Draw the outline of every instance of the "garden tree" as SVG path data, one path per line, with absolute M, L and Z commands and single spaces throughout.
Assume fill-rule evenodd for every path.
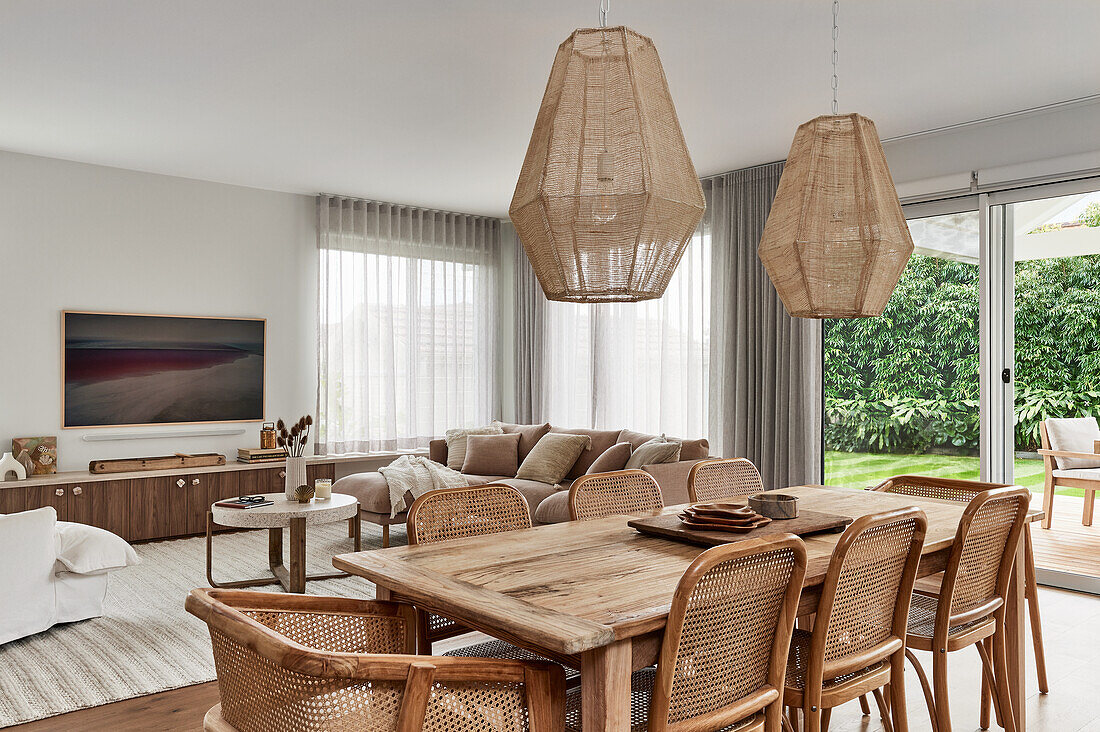
M 940 447 L 975 454 L 979 436 L 978 266 L 914 254 L 882 316 L 875 318 L 825 321 L 825 437 L 827 450 L 921 452 Z M 1016 448 L 1033 449 L 1038 445 L 1038 423 L 1046 417 L 1100 415 L 1100 254 L 1016 263 Z M 1100 226 L 1100 204 L 1091 204 L 1080 219 L 1089 226 Z

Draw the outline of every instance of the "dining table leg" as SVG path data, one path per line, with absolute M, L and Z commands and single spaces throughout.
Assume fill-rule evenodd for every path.
M 629 638 L 582 653 L 581 658 L 582 714 L 584 732 L 618 732 L 630 729 L 631 706 L 630 696 L 632 647 Z
M 1021 541 L 1018 547 L 1007 594 L 1007 603 L 1005 611 L 1005 649 L 1007 657 L 1009 692 L 1012 703 L 1012 713 L 1015 718 L 1016 729 L 1020 731 L 1026 730 L 1026 688 L 1025 615 L 1025 555 L 1024 542 Z

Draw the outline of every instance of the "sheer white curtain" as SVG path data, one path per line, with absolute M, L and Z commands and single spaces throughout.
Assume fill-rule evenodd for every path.
M 543 340 L 544 357 L 540 415 L 546 420 L 561 426 L 608 428 L 626 427 L 633 430 L 692 438 L 708 435 L 711 257 L 709 236 L 701 228 L 690 243 L 663 297 L 653 301 L 593 305 L 550 302 L 545 305 Z
M 498 256 L 500 229 L 499 220 L 323 195 L 318 199 L 319 291 L 319 355 L 317 452 L 325 454 L 422 447 L 449 428 L 485 423 L 499 413 L 496 348 Z

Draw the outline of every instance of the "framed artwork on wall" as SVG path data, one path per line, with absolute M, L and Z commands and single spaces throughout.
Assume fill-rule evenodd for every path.
M 262 421 L 264 415 L 266 364 L 266 319 L 253 318 L 174 316 L 72 311 L 62 311 L 63 378 L 62 391 L 63 428 L 74 428 L 222 422 Z

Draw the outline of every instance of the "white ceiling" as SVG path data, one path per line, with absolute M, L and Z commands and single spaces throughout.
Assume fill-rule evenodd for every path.
M 598 0 L 437 0 L 1 0 L 0 5 L 0 149 L 290 192 L 333 192 L 458 211 L 503 215 L 507 208 L 556 48 L 574 28 L 595 24 Z M 840 18 L 840 110 L 861 112 L 875 120 L 883 138 L 1095 93 L 1100 85 L 1100 3 L 1095 0 L 844 0 Z M 830 110 L 831 1 L 827 0 L 613 0 L 608 23 L 628 25 L 657 43 L 693 159 L 701 176 L 784 157 L 796 124 Z

